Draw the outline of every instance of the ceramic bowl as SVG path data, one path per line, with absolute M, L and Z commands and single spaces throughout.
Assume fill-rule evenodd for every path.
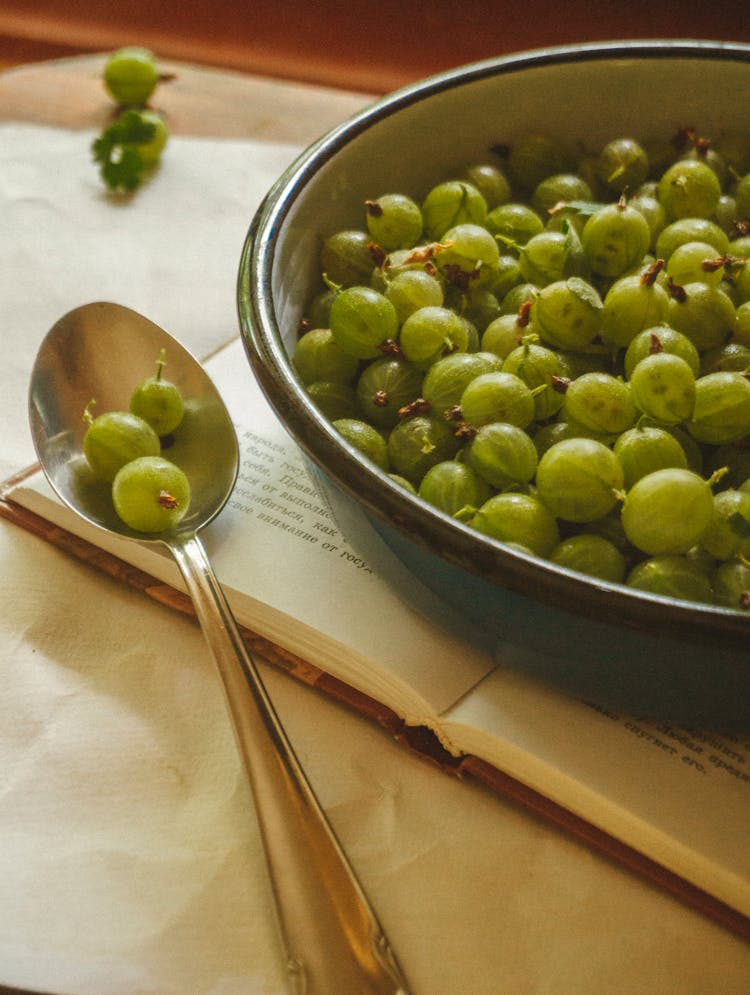
M 334 506 L 356 501 L 394 553 L 426 584 L 465 618 L 467 635 L 492 645 L 499 661 L 601 706 L 653 718 L 727 728 L 750 726 L 750 619 L 733 610 L 653 596 L 556 567 L 475 532 L 409 494 L 345 443 L 312 405 L 296 375 L 289 357 L 306 303 L 319 285 L 319 249 L 322 238 L 339 229 L 362 226 L 362 201 L 390 189 L 420 195 L 451 172 L 486 156 L 487 149 L 528 131 L 545 132 L 595 150 L 613 137 L 664 138 L 689 125 L 708 135 L 725 130 L 749 130 L 743 97 L 750 91 L 750 45 L 690 41 L 610 42 L 539 50 L 476 63 L 428 79 L 383 98 L 309 147 L 272 188 L 252 221 L 239 265 L 238 304 L 241 330 L 252 367 L 273 408 L 314 465 Z

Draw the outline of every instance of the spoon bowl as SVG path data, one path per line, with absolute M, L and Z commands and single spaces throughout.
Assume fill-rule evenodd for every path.
M 140 541 L 171 542 L 177 536 L 195 533 L 217 515 L 232 492 L 240 464 L 237 437 L 220 395 L 198 361 L 168 333 L 147 318 L 127 308 L 104 301 L 81 306 L 60 318 L 44 339 L 37 356 L 30 394 L 30 422 L 37 453 L 51 484 L 68 506 L 93 524 Z M 139 533 L 127 527 L 116 514 L 106 486 L 93 475 L 83 455 L 83 439 L 88 427 L 82 415 L 90 401 L 95 400 L 93 415 L 107 411 L 127 411 L 132 390 L 154 372 L 162 348 L 166 355 L 165 374 L 180 390 L 185 401 L 185 414 L 179 431 L 164 450 L 164 455 L 183 469 L 191 484 L 191 503 L 185 516 L 168 536 Z
M 67 313 L 50 330 L 42 343 L 32 373 L 29 394 L 29 420 L 38 458 L 51 485 L 69 507 L 92 524 L 138 542 L 159 542 L 168 548 L 176 562 L 217 665 L 238 746 L 251 785 L 274 897 L 290 987 L 298 995 L 356 992 L 365 995 L 407 995 L 407 985 L 385 935 L 295 755 L 196 533 L 219 513 L 234 488 L 239 462 L 237 436 L 221 397 L 200 364 L 171 335 L 138 313 L 114 303 L 94 302 Z M 172 439 L 162 441 L 165 457 L 180 467 L 190 481 L 191 501 L 185 516 L 172 530 L 157 534 L 136 533 L 121 521 L 114 510 L 109 485 L 94 476 L 83 453 L 86 406 L 95 398 L 97 412 L 128 411 L 131 392 L 153 372 L 162 348 L 166 354 L 167 376 L 182 392 L 186 412 Z

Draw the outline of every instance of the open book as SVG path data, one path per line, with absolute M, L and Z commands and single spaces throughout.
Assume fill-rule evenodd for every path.
M 241 341 L 235 340 L 205 364 L 235 419 L 243 453 L 235 494 L 219 517 L 201 535 L 251 650 L 378 722 L 402 743 L 458 776 L 472 777 L 529 807 L 750 939 L 750 734 L 729 736 L 662 723 L 647 723 L 573 699 L 506 668 L 462 640 L 458 620 L 454 623 L 384 545 L 364 516 L 336 522 L 298 450 L 265 401 L 245 361 Z M 188 613 L 192 609 L 171 556 L 154 545 L 120 540 L 86 524 L 58 501 L 41 472 L 32 468 L 6 483 L 0 494 L 0 513 L 168 605 Z M 398 595 L 405 583 L 411 588 L 408 602 Z

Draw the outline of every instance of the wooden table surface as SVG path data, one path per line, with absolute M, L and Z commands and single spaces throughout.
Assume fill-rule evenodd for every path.
M 158 86 L 153 105 L 164 112 L 174 133 L 202 137 L 231 138 L 256 138 L 270 141 L 306 145 L 372 101 L 371 95 L 185 65 L 159 60 L 162 72 L 174 74 L 174 79 Z M 100 81 L 105 55 L 94 55 L 15 67 L 0 74 L 0 119 L 85 129 L 100 127 L 111 113 L 112 103 Z

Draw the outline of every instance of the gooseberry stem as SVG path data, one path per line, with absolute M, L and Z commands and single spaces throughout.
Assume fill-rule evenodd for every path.
M 714 471 L 707 480 L 708 485 L 712 488 L 729 472 L 729 466 L 723 466 Z
M 166 356 L 165 349 L 162 348 L 160 352 L 159 357 L 157 361 L 157 372 L 155 378 L 157 382 L 161 380 L 163 370 L 166 364 Z
M 85 407 L 82 417 L 83 421 L 90 425 L 93 423 L 94 419 L 91 412 L 92 408 L 97 404 L 96 400 L 92 398 Z

